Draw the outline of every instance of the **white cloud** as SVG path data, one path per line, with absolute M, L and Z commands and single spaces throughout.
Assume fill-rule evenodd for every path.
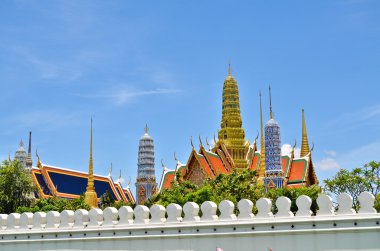
M 44 79 L 53 80 L 51 79 L 57 80 L 60 82 L 68 82 L 76 80 L 83 76 L 83 66 L 80 65 L 85 62 L 79 62 L 78 58 L 64 59 L 53 61 L 51 56 L 48 60 L 39 55 L 34 54 L 31 50 L 25 47 L 13 47 L 14 52 L 23 60 L 30 66 L 33 67 L 39 78 Z
M 140 97 L 153 96 L 172 94 L 177 94 L 182 92 L 182 90 L 176 89 L 163 89 L 165 88 L 160 89 L 160 88 L 149 90 L 135 90 L 128 88 L 120 88 L 116 90 L 107 94 L 97 94 L 79 95 L 81 96 L 89 98 L 97 98 L 106 99 L 118 105 L 123 105 L 135 100 Z
M 336 151 L 329 150 L 325 150 L 324 153 L 329 156 L 334 157 L 337 155 Z
M 281 150 L 281 154 L 284 155 L 290 155 L 292 151 L 293 147 L 292 145 L 288 144 L 283 144 Z M 299 158 L 300 156 L 300 148 L 296 147 L 294 151 L 294 154 L 295 158 Z
M 316 168 L 324 171 L 329 170 L 339 170 L 341 168 L 339 164 L 335 159 L 331 158 L 325 158 L 315 163 Z
M 345 113 L 339 116 L 327 123 L 327 127 L 334 127 L 334 128 L 339 125 L 345 124 L 346 125 L 350 125 L 350 128 L 355 128 L 360 125 L 364 122 L 369 122 L 376 119 L 380 118 L 380 104 L 376 104 L 371 106 L 365 107 L 359 110 L 353 111 L 348 112 L 350 113 Z

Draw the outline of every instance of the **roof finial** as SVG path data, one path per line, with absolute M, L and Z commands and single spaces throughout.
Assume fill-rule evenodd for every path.
M 307 132 L 306 127 L 306 123 L 304 113 L 304 109 L 302 109 L 302 139 L 301 150 L 300 157 L 303 157 L 307 155 L 310 151 L 308 140 Z
M 165 168 L 165 166 L 163 162 L 163 159 L 161 159 L 161 164 L 162 168 Z
M 25 146 L 24 145 L 22 138 L 20 140 L 19 146 L 21 147 Z
M 191 135 L 190 141 L 192 148 L 195 149 L 192 139 L 192 137 Z
M 210 152 L 212 148 L 208 141 L 208 137 L 206 137 L 206 143 L 209 149 Z
M 131 183 L 131 176 L 129 176 L 129 179 L 128 183 L 127 188 L 129 188 Z
M 199 133 L 199 137 L 200 147 L 203 147 L 203 142 L 202 142 L 200 134 Z
M 110 165 L 109 174 L 110 178 L 112 176 L 112 172 L 113 166 L 111 161 Z
M 296 143 L 296 138 L 294 144 L 295 145 L 293 145 L 291 153 L 291 159 L 294 159 L 294 154 L 297 142 Z
M 148 134 L 149 129 L 147 125 L 147 123 L 144 130 L 146 135 L 147 134 Z
M 228 76 L 232 76 L 231 64 L 229 61 L 228 72 Z
M 178 161 L 178 159 L 176 155 L 176 152 L 174 152 L 174 159 L 177 163 Z
M 260 165 L 259 174 L 258 172 L 259 177 L 264 177 L 265 173 L 266 165 L 265 150 L 264 131 L 263 123 L 262 108 L 262 99 L 261 90 L 259 94 L 260 98 L 260 124 L 261 128 L 260 147 L 260 154 L 261 156 L 260 161 Z
M 270 105 L 270 119 L 273 119 L 272 104 L 271 91 L 271 87 L 269 84 L 269 91 Z
M 97 195 L 94 187 L 93 168 L 92 146 L 93 141 L 92 132 L 93 124 L 93 120 L 91 116 L 91 120 L 90 139 L 90 150 L 89 165 L 88 182 L 85 195 L 85 201 L 90 207 L 97 208 L 98 206 Z

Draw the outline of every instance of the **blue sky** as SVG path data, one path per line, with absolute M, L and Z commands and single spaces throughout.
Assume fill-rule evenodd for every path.
M 13 157 L 21 137 L 27 142 L 28 131 L 33 130 L 33 148 L 38 147 L 42 161 L 53 165 L 86 171 L 88 166 L 90 116 L 94 117 L 94 161 L 96 173 L 106 175 L 111 161 L 113 163 L 115 180 L 121 168 L 126 181 L 130 175 L 134 181 L 137 171 L 137 155 L 138 141 L 147 122 L 155 141 L 157 177 L 162 173 L 160 159 L 170 168 L 174 168 L 173 151 L 182 162 L 186 162 L 191 150 L 190 137 L 211 137 L 219 128 L 221 116 L 221 98 L 223 82 L 227 74 L 228 62 L 232 64 L 233 74 L 239 85 L 242 116 L 247 138 L 252 142 L 259 127 L 259 104 L 258 93 L 262 89 L 265 118 L 269 118 L 268 85 L 272 85 L 273 109 L 281 128 L 283 144 L 293 144 L 294 140 L 301 142 L 301 109 L 305 108 L 309 138 L 315 144 L 313 159 L 320 180 L 330 177 L 341 167 L 351 169 L 373 160 L 380 160 L 380 103 L 379 98 L 380 70 L 380 2 L 375 0 L 283 1 L 20 1 L 1 1 L 0 6 L 0 106 L 0 158 L 7 158 L 9 151 Z

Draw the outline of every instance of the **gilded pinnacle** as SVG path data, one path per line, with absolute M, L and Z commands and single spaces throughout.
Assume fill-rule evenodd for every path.
M 92 137 L 92 124 L 93 122 L 91 117 L 90 141 L 90 150 L 89 165 L 88 182 L 85 195 L 85 201 L 89 206 L 94 208 L 98 207 L 97 195 L 95 191 L 93 173 L 93 166 L 92 147 L 92 142 L 93 144 Z
M 303 157 L 309 154 L 310 150 L 308 140 L 306 125 L 305 117 L 304 113 L 304 109 L 302 109 L 302 141 L 300 157 Z

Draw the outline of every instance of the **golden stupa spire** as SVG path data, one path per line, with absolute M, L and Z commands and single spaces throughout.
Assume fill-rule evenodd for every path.
M 93 173 L 93 166 L 92 147 L 92 119 L 91 117 L 91 121 L 90 140 L 90 150 L 89 165 L 88 182 L 85 195 L 85 200 L 86 204 L 93 208 L 97 208 L 98 206 L 98 202 L 97 195 L 95 191 Z
M 269 91 L 270 105 L 270 119 L 273 119 L 272 104 L 271 99 L 272 101 L 271 96 L 271 88 L 269 84 Z
M 260 117 L 261 135 L 260 140 L 261 140 L 260 145 L 261 147 L 260 152 L 261 158 L 260 156 L 259 174 L 258 172 L 259 178 L 263 178 L 265 174 L 266 164 L 265 148 L 264 133 L 263 119 L 262 112 L 262 108 L 261 91 L 259 95 L 260 97 Z
M 247 168 L 248 163 L 245 157 L 248 151 L 249 146 L 245 139 L 245 134 L 244 129 L 242 126 L 242 120 L 240 108 L 238 85 L 237 81 L 232 77 L 231 69 L 231 65 L 229 63 L 228 70 L 228 75 L 224 82 L 223 86 L 222 101 L 222 117 L 220 125 L 220 129 L 218 132 L 218 140 L 223 142 L 231 156 L 233 160 L 234 167 L 241 168 Z
M 307 133 L 306 126 L 305 118 L 304 113 L 304 109 L 302 109 L 302 143 L 301 148 L 300 157 L 303 157 L 309 154 L 310 150 L 309 146 Z

